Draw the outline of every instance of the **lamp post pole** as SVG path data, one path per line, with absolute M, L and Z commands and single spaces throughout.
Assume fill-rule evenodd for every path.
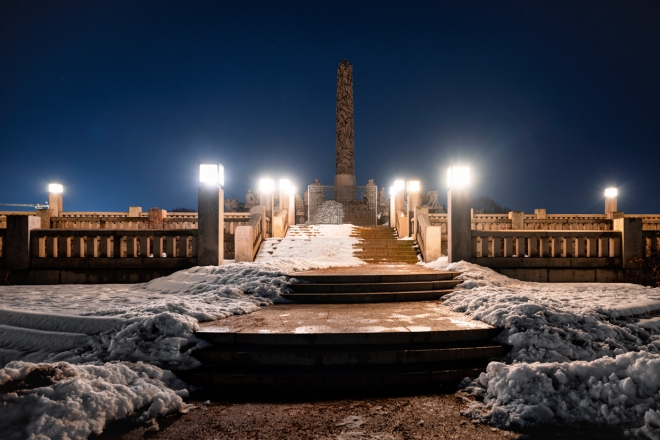
M 224 168 L 219 164 L 200 164 L 200 185 L 198 191 L 198 265 L 203 266 L 218 266 L 223 264 L 224 250 L 224 192 L 222 186 L 224 182 Z

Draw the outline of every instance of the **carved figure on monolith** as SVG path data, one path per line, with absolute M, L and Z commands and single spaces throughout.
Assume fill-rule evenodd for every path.
M 339 65 L 337 75 L 337 95 L 336 118 L 336 165 L 335 186 L 355 186 L 354 155 L 354 113 L 352 65 L 345 59 Z

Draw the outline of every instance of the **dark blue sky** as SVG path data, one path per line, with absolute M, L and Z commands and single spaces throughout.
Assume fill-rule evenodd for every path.
M 125 211 L 129 205 L 196 208 L 198 161 L 217 161 L 226 165 L 226 196 L 242 198 L 262 175 L 289 176 L 300 189 L 315 179 L 331 185 L 334 175 L 336 68 L 345 57 L 354 68 L 356 178 L 360 185 L 373 178 L 379 186 L 390 186 L 395 177 L 422 179 L 424 190 L 439 189 L 444 204 L 445 167 L 458 160 L 471 164 L 475 178 L 472 196 L 487 195 L 506 206 L 528 212 L 543 206 L 550 212 L 603 212 L 602 190 L 611 184 L 620 188 L 619 210 L 660 213 L 660 1 L 445 2 L 305 1 L 297 2 L 0 1 L 0 203 L 44 203 L 47 183 L 54 180 L 65 185 L 65 210 Z

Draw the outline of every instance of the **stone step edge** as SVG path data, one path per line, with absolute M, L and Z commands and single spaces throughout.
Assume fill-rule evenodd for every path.
M 288 296 L 316 296 L 314 295 L 323 296 L 341 296 L 348 295 L 346 296 L 367 295 L 401 295 L 424 294 L 437 294 L 446 295 L 455 291 L 452 289 L 442 289 L 440 290 L 424 290 L 402 291 L 385 291 L 363 292 L 294 292 L 281 294 L 281 296 L 287 297 Z
M 374 372 L 372 365 L 363 372 L 341 373 L 330 371 L 323 371 L 303 373 L 292 372 L 284 374 L 262 373 L 246 374 L 226 372 L 200 371 L 192 370 L 177 372 L 177 376 L 186 382 L 203 386 L 229 386 L 233 385 L 248 386 L 302 386 L 315 388 L 320 387 L 351 387 L 391 385 L 407 385 L 457 382 L 466 377 L 476 377 L 481 373 L 486 371 L 487 363 L 483 365 L 429 369 L 420 369 L 409 371 Z
M 322 279 L 324 284 L 348 284 L 353 283 L 358 280 L 363 283 L 379 283 L 402 282 L 411 281 L 411 276 L 413 281 L 437 281 L 452 280 L 461 275 L 461 272 L 449 271 L 442 271 L 444 272 L 430 273 L 387 274 L 362 274 L 358 275 L 340 274 L 307 274 L 302 273 L 298 274 L 287 274 L 288 277 L 308 281 L 311 283 L 317 282 Z
M 454 287 L 463 283 L 463 280 L 452 279 L 452 280 L 422 281 L 399 282 L 379 283 L 292 283 L 288 285 L 289 289 L 293 289 L 293 293 L 343 293 L 396 292 L 422 291 L 435 290 L 447 290 L 447 288 Z M 334 288 L 342 291 L 340 292 L 332 289 Z M 381 290 L 368 290 L 369 288 Z M 420 286 L 426 288 L 418 289 Z
M 266 346 L 302 346 L 306 347 L 319 346 L 337 346 L 370 345 L 386 346 L 396 344 L 407 344 L 412 345 L 428 343 L 455 343 L 493 340 L 502 332 L 503 328 L 496 327 L 448 330 L 435 330 L 419 332 L 408 331 L 402 332 L 382 332 L 378 333 L 368 332 L 307 333 L 258 333 L 214 331 L 212 327 L 204 327 L 193 334 L 198 337 L 216 346 L 234 346 L 241 345 Z

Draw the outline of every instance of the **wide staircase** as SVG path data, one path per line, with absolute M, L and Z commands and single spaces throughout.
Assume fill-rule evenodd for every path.
M 364 388 L 385 391 L 420 389 L 428 393 L 430 385 L 449 382 L 455 384 L 466 376 L 474 377 L 484 371 L 489 361 L 507 354 L 509 347 L 492 340 L 501 330 L 482 323 L 454 324 L 448 316 L 424 325 L 403 324 L 395 329 L 385 327 L 395 320 L 409 316 L 413 318 L 428 316 L 428 309 L 441 305 L 411 302 L 436 301 L 451 292 L 462 281 L 457 279 L 458 272 L 430 270 L 417 265 L 417 254 L 411 240 L 397 240 L 392 228 L 356 228 L 354 236 L 362 240 L 356 246 L 355 255 L 371 264 L 364 266 L 330 269 L 291 274 L 290 292 L 282 296 L 297 303 L 313 303 L 319 306 L 305 305 L 270 306 L 264 313 L 275 313 L 270 318 L 256 316 L 251 324 L 244 320 L 240 329 L 204 327 L 195 334 L 213 345 L 194 353 L 204 366 L 191 371 L 177 373 L 187 382 L 205 387 L 217 387 L 227 393 L 264 392 L 267 388 L 283 395 L 321 391 L 342 394 Z M 294 329 L 285 326 L 292 313 L 287 307 L 311 313 L 297 325 L 308 326 Z M 327 321 L 319 321 L 314 317 L 328 315 Z M 449 319 L 452 324 L 440 325 L 441 319 Z
M 504 356 L 510 348 L 491 340 L 502 330 L 495 328 L 441 331 L 368 333 L 265 334 L 255 333 L 224 333 L 202 330 L 195 334 L 213 345 L 194 353 L 205 366 L 191 371 L 177 373 L 186 382 L 205 387 L 219 387 L 226 392 L 241 392 L 279 390 L 287 394 L 323 390 L 341 394 L 355 388 L 394 387 L 390 390 L 417 387 L 430 391 L 427 386 L 435 384 L 457 383 L 466 376 L 474 377 L 484 371 L 490 359 Z
M 361 241 L 354 245 L 354 255 L 367 263 L 386 263 L 409 264 L 415 264 L 419 262 L 417 251 L 412 240 L 398 240 L 394 228 L 384 227 L 360 227 L 355 230 L 353 237 L 357 238 Z

